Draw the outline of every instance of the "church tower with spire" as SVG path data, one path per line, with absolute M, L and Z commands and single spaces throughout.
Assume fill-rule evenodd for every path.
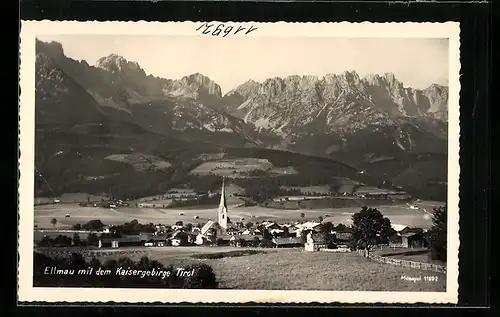
M 223 177 L 220 202 L 218 210 L 218 223 L 223 230 L 227 229 L 228 219 L 228 212 L 226 199 L 225 192 L 225 181 Z

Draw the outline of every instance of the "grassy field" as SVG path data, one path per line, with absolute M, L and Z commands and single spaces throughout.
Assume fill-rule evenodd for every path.
M 213 161 L 203 162 L 191 171 L 190 174 L 203 176 L 204 175 L 214 175 L 228 177 L 251 177 L 246 173 L 256 170 L 264 171 L 270 174 L 279 175 L 292 175 L 298 173 L 296 169 L 290 166 L 284 167 L 275 167 L 268 159 L 258 158 L 253 158 L 226 159 L 221 159 Z
M 102 199 L 106 200 L 110 199 L 104 195 L 93 195 L 85 193 L 66 193 L 57 197 L 62 203 L 85 202 L 98 202 L 102 200 Z M 49 204 L 53 203 L 54 199 L 53 197 L 35 197 L 34 201 L 35 205 L 40 204 Z
M 302 194 L 305 194 L 309 192 L 314 192 L 322 194 L 328 194 L 330 193 L 330 189 L 329 186 L 325 185 L 321 186 L 304 186 L 300 187 L 288 186 L 281 186 L 282 189 L 289 190 L 300 190 Z
M 172 165 L 170 163 L 162 159 L 155 156 L 138 153 L 132 154 L 113 154 L 105 157 L 105 159 L 113 161 L 125 163 L 130 164 L 137 170 L 155 169 L 159 169 L 159 170 L 168 168 Z
M 94 219 L 99 219 L 105 224 L 121 224 L 135 219 L 142 223 L 159 223 L 171 225 L 180 220 L 192 223 L 204 223 L 209 219 L 217 219 L 217 206 L 211 206 L 191 208 L 162 209 L 148 208 L 122 207 L 115 209 L 108 209 L 97 207 L 81 207 L 76 204 L 53 204 L 49 205 L 35 206 L 34 211 L 35 224 L 40 228 L 69 228 L 73 225 L 78 223 L 82 224 Z M 245 221 L 260 222 L 264 221 L 293 222 L 301 220 L 317 220 L 321 216 L 326 221 L 330 221 L 335 224 L 342 223 L 347 225 L 351 223 L 351 216 L 361 209 L 358 207 L 336 208 L 312 210 L 292 210 L 274 209 L 257 206 L 248 207 L 238 206 L 243 202 L 235 197 L 229 197 L 228 202 L 229 217 L 233 221 Z M 421 210 L 411 210 L 405 205 L 395 205 L 393 206 L 377 206 L 379 210 L 395 224 L 406 225 L 411 227 L 430 228 L 432 224 L 432 220 L 428 213 Z M 423 202 L 418 204 L 427 210 L 432 210 L 432 206 L 439 206 L 439 203 Z M 54 227 L 50 222 L 52 218 L 56 218 L 57 223 Z M 305 217 L 301 219 L 301 213 L 305 213 Z M 194 219 L 196 215 L 200 219 Z
M 302 249 L 265 249 L 267 253 L 211 260 L 203 260 L 191 258 L 195 254 L 235 251 L 243 248 L 199 247 L 166 247 L 164 248 L 135 248 L 97 251 L 97 258 L 102 260 L 124 256 L 137 260 L 144 256 L 158 260 L 166 265 L 182 266 L 198 262 L 209 264 L 214 270 L 222 288 L 236 289 L 313 290 L 360 291 L 445 291 L 446 280 L 445 275 L 389 265 L 372 261 L 354 253 L 340 254 L 324 252 L 307 252 Z M 427 275 L 439 276 L 439 282 L 424 282 L 423 277 Z M 414 277 L 422 277 L 422 281 L 418 282 L 402 281 L 401 276 Z

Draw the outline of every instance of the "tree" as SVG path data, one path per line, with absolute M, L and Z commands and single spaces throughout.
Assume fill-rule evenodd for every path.
M 246 228 L 249 229 L 253 227 L 253 223 L 251 222 L 247 222 L 245 225 Z
M 87 238 L 87 245 L 98 245 L 99 241 L 99 239 L 95 233 L 90 233 Z
M 73 235 L 72 242 L 73 240 L 73 245 L 76 246 L 77 246 L 81 245 L 81 241 L 80 237 L 78 233 L 74 233 Z
M 56 246 L 70 246 L 71 244 L 71 238 L 63 235 L 58 235 L 55 239 L 54 237 L 53 244 Z
M 40 241 L 38 244 L 40 246 L 51 246 L 52 242 L 53 242 L 51 238 L 48 236 L 44 236 Z
M 320 223 L 322 223 L 324 218 L 321 216 L 319 216 L 318 219 Z
M 190 232 L 192 231 L 193 225 L 191 223 L 187 223 L 184 227 L 184 230 Z
M 322 233 L 331 233 L 331 231 L 333 231 L 335 227 L 332 223 L 333 222 L 325 222 L 321 224 L 320 227 Z
M 376 245 L 380 243 L 383 238 L 390 236 L 389 228 L 391 228 L 389 219 L 384 217 L 380 211 L 375 208 L 370 208 L 365 206 L 357 213 L 352 216 L 352 222 L 353 220 L 352 228 L 353 246 L 357 249 L 365 249 L 365 256 L 368 256 L 370 250 Z
M 183 221 L 178 221 L 174 224 L 177 226 L 183 226 Z
M 272 236 L 269 231 L 268 229 L 264 228 L 262 231 L 263 236 L 263 240 L 272 240 Z
M 431 252 L 431 258 L 434 260 L 446 261 L 447 249 L 447 206 L 443 207 L 433 208 L 433 224 L 431 228 L 428 233 L 429 244 L 429 248 Z
M 81 224 L 77 223 L 78 224 L 73 225 L 73 230 L 81 230 L 82 227 Z
M 82 226 L 83 229 L 89 231 L 102 231 L 105 225 L 100 220 L 96 219 L 98 220 L 91 220 Z
M 260 242 L 260 241 L 259 237 L 255 236 L 252 241 L 252 246 L 257 247 L 259 246 Z
M 309 230 L 303 230 L 300 232 L 301 244 L 303 247 L 307 241 L 307 234 L 311 231 Z
M 56 218 L 52 218 L 51 220 L 51 224 L 55 227 L 55 226 L 57 223 L 57 219 Z
M 302 212 L 300 215 L 300 216 L 302 219 L 305 218 L 305 213 Z
M 349 231 L 347 226 L 344 226 L 346 225 L 339 223 L 341 224 L 339 224 L 333 229 L 337 232 L 347 232 Z

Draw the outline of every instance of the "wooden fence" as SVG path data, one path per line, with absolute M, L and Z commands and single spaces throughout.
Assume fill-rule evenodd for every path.
M 439 265 L 435 264 L 410 261 L 384 256 L 380 256 L 369 254 L 369 258 L 375 261 L 388 264 L 393 265 L 416 269 L 441 273 L 446 274 L 446 266 Z M 358 253 L 364 255 L 366 251 L 362 250 L 357 250 Z

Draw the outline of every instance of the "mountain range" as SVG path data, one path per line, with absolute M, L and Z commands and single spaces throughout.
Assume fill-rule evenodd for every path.
M 36 104 L 35 109 L 37 133 L 52 133 L 56 129 L 65 133 L 73 133 L 77 127 L 86 126 L 88 136 L 92 124 L 99 123 L 107 127 L 109 134 L 120 136 L 139 130 L 150 138 L 167 138 L 172 143 L 184 142 L 184 147 L 259 148 L 296 153 L 330 159 L 365 169 L 373 162 L 423 156 L 438 156 L 440 165 L 447 153 L 448 87 L 434 84 L 423 90 L 406 87 L 391 73 L 361 77 L 353 70 L 338 74 L 326 74 L 322 77 L 293 75 L 283 78 L 269 78 L 262 82 L 250 80 L 223 95 L 220 86 L 208 77 L 198 73 L 175 80 L 148 75 L 137 62 L 129 61 L 120 55 L 113 54 L 101 58 L 93 65 L 67 57 L 61 43 L 36 41 Z M 36 153 L 43 157 L 51 153 Z

